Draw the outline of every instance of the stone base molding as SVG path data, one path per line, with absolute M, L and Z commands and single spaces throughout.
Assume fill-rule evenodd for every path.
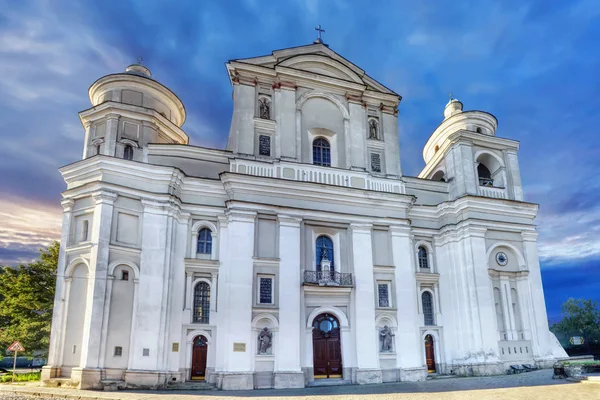
M 371 384 L 382 383 L 383 381 L 382 373 L 381 369 L 356 369 L 356 384 Z
M 304 388 L 305 386 L 304 374 L 301 372 L 274 372 L 274 389 L 295 388 Z

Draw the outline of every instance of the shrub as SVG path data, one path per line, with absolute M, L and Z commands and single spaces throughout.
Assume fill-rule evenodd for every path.
M 39 381 L 41 377 L 41 372 L 33 372 L 35 373 L 31 373 L 17 374 L 15 377 L 15 381 L 19 382 L 34 381 Z M 2 376 L 0 376 L 0 383 L 12 382 L 12 372 L 10 372 Z

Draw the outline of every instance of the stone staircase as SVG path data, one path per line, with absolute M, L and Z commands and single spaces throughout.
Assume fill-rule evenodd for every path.
M 322 379 L 315 379 L 314 381 L 308 382 L 306 386 L 309 387 L 316 387 L 331 386 L 352 385 L 352 382 L 348 380 L 345 380 L 337 378 L 334 379 L 330 378 L 324 379 L 326 378 Z

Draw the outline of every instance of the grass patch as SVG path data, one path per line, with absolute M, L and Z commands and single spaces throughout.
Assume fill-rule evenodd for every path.
M 35 372 L 31 373 L 17 374 L 15 377 L 15 381 L 18 382 L 35 381 L 39 381 L 41 377 L 41 372 Z M 12 372 L 7 373 L 7 374 L 0 376 L 0 383 L 3 383 L 12 382 Z
M 577 360 L 573 361 L 569 361 L 563 362 L 564 367 L 565 366 L 596 366 L 600 367 L 600 361 L 592 360 Z

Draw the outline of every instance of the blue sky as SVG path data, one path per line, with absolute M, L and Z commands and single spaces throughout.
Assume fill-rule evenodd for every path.
M 432 131 L 439 124 L 450 91 L 469 108 L 492 112 L 499 120 L 498 135 L 521 141 L 520 162 L 526 200 L 541 204 L 538 221 L 540 257 L 550 320 L 559 318 L 559 306 L 567 297 L 600 298 L 600 180 L 595 176 L 600 170 L 600 5 L 597 0 L 395 1 L 304 0 L 269 2 L 256 0 L 234 1 L 66 1 L 0 1 L 0 215 L 0 262 L 12 265 L 33 258 L 40 247 L 60 234 L 60 193 L 65 186 L 56 168 L 80 159 L 84 134 L 76 113 L 89 107 L 87 89 L 98 77 L 123 70 L 141 55 L 156 79 L 171 88 L 184 101 L 189 115 L 184 127 L 195 145 L 224 148 L 232 110 L 231 91 L 224 64 L 227 60 L 269 54 L 272 50 L 311 43 L 315 38 L 314 26 L 319 23 L 327 30 L 322 37 L 331 48 L 404 97 L 400 109 L 400 131 L 403 171 L 415 177 L 424 165 L 420 151 Z

